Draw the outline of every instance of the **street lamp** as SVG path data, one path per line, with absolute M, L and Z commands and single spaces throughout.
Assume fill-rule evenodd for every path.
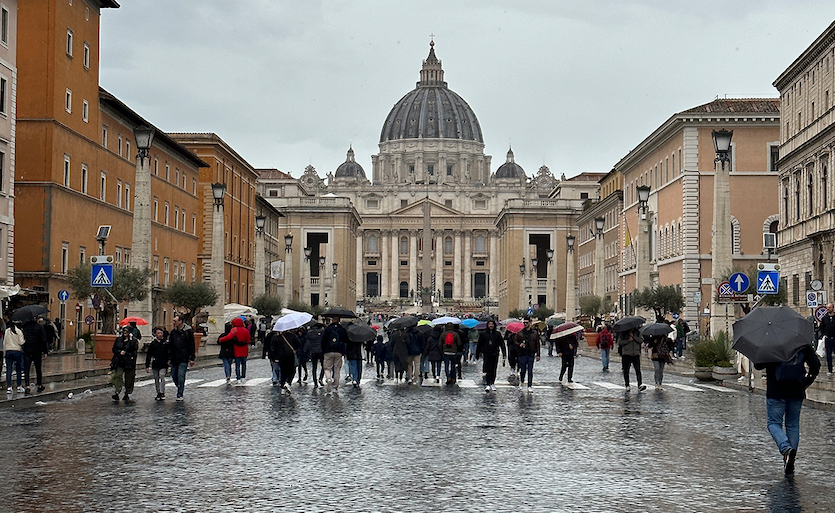
M 134 128 L 134 134 L 138 152 L 136 156 L 134 186 L 134 207 L 133 211 L 131 243 L 132 249 L 131 267 L 138 269 L 145 269 L 151 267 L 152 252 L 151 241 L 152 237 L 151 200 L 150 150 L 156 130 L 148 126 L 142 125 Z M 149 293 L 143 300 L 131 301 L 128 307 L 128 313 L 132 316 L 140 317 L 149 321 L 148 325 L 139 328 L 141 335 L 150 337 L 150 325 L 153 325 L 153 293 Z M 150 276 L 144 284 L 150 289 L 152 282 Z
M 576 312 L 576 297 L 575 284 L 576 280 L 574 268 L 574 249 L 576 239 L 574 235 L 569 234 L 566 237 L 567 256 L 566 261 L 566 300 L 565 305 L 566 320 L 569 321 L 573 319 Z
M 602 299 L 605 294 L 604 267 L 604 235 L 605 217 L 596 217 L 594 221 L 596 229 L 595 246 L 595 259 L 594 282 L 594 295 Z
M 533 273 L 535 277 L 537 273 L 538 261 L 538 259 L 534 257 L 534 258 L 531 259 L 532 269 L 532 273 Z
M 551 263 L 553 259 L 554 255 L 554 250 L 549 248 L 546 252 L 548 263 Z
M 326 261 L 326 256 L 319 256 L 319 283 L 320 289 L 319 304 L 324 306 L 325 296 L 325 285 L 324 268 Z
M 291 252 L 292 250 L 293 235 L 291 233 L 287 233 L 284 237 L 285 245 L 285 251 L 287 252 Z
M 729 155 L 733 131 L 729 131 L 724 128 L 718 131 L 714 130 L 712 133 L 716 156 L 716 161 L 721 161 L 724 168 L 724 162 L 729 162 Z
M 254 284 L 253 293 L 254 297 L 258 297 L 266 293 L 266 276 L 265 251 L 264 230 L 266 222 L 266 215 L 260 214 L 255 216 L 255 263 Z
M 256 234 L 263 235 L 266 221 L 266 216 L 262 215 L 257 215 L 256 217 L 255 215 L 255 220 Z
M 293 234 L 288 232 L 284 237 L 285 245 L 285 257 L 286 261 L 285 266 L 285 277 L 284 281 L 285 295 L 285 304 L 289 304 L 293 299 L 293 278 L 292 273 L 293 269 L 292 250 Z
M 646 185 L 642 185 L 635 188 L 638 196 L 639 207 L 645 218 L 645 212 L 646 210 L 651 188 Z
M 524 260 L 523 261 L 519 267 L 521 276 L 524 276 L 526 268 Z
M 337 275 L 337 271 L 338 265 L 337 263 L 333 263 L 332 266 L 333 272 L 333 276 L 336 277 Z
M 150 157 L 149 149 L 151 147 L 155 132 L 154 129 L 144 125 L 134 128 L 135 141 L 138 151 L 138 157 L 143 160 Z
M 566 238 L 567 248 L 569 252 L 573 252 L 576 238 L 572 235 L 568 235 Z
M 596 219 L 595 217 L 595 224 L 598 236 L 599 235 L 601 235 L 603 231 L 605 223 L 605 218 L 601 217 L 597 217 Z
M 226 190 L 226 184 L 218 182 L 211 184 L 213 199 L 214 197 L 214 204 L 218 210 L 223 206 L 225 190 Z
M 724 129 L 712 131 L 716 155 L 714 162 L 714 167 L 712 259 L 712 276 L 714 288 L 720 283 L 724 273 L 729 272 L 733 265 L 732 252 L 732 231 L 731 224 L 729 174 L 730 170 L 730 151 L 733 132 Z M 710 309 L 711 321 L 711 334 L 715 334 L 721 330 L 725 331 L 730 338 L 732 334 L 726 304 L 721 315 L 719 305 L 715 300 L 715 295 L 711 294 L 714 298 Z M 729 165 L 725 166 L 726 161 Z
M 301 280 L 300 289 L 300 295 L 303 302 L 309 302 L 309 298 L 304 290 L 309 286 L 310 282 L 309 274 L 310 272 L 310 265 L 309 263 L 312 252 L 312 248 L 308 246 L 308 247 L 303 248 L 304 258 L 304 263 L 303 263 Z

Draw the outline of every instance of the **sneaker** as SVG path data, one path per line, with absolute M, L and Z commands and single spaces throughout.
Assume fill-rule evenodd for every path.
M 488 384 L 485 388 L 485 392 L 488 393 L 491 391 L 491 388 Z
M 114 394 L 111 396 L 114 401 L 118 402 L 119 400 L 119 396 L 118 394 Z
M 495 392 L 497 390 L 495 385 L 491 385 L 491 390 Z
M 639 384 L 638 387 L 639 391 L 643 391 L 647 389 L 646 385 L 643 384 Z
M 17 390 L 18 393 L 22 393 L 26 391 L 25 390 L 22 386 L 18 386 L 16 390 Z
M 7 388 L 7 393 L 11 393 L 13 392 L 13 388 L 10 386 L 8 387 Z
M 239 382 L 241 385 L 245 385 L 246 383 L 246 378 L 241 378 L 239 381 Z
M 627 392 L 631 390 L 631 389 L 630 385 L 625 385 L 625 389 Z
M 528 386 L 530 387 L 527 387 L 527 393 L 533 393 L 533 391 L 532 387 Z
M 176 401 L 180 402 L 184 401 L 184 400 L 183 396 L 177 396 L 176 399 Z
M 573 383 L 573 381 L 574 380 L 570 379 L 569 378 L 568 383 Z
M 128 394 L 126 393 L 125 392 L 123 399 L 126 402 L 130 401 L 130 398 Z
M 231 378 L 227 377 L 226 380 L 226 384 L 229 385 L 231 384 Z
M 290 395 L 291 391 L 290 387 L 288 383 L 285 383 L 283 387 L 283 390 L 287 393 L 285 394 Z
M 155 397 L 154 401 L 160 401 L 161 394 L 158 393 Z
M 163 393 L 164 394 L 160 394 L 160 399 L 158 400 L 163 401 L 165 400 L 165 394 Z
M 28 387 L 26 387 L 25 390 L 25 395 L 30 395 L 31 393 L 31 389 Z
M 45 389 L 45 387 L 43 386 L 38 386 L 37 388 L 37 392 L 40 393 L 44 391 Z
M 793 475 L 794 473 L 797 450 L 792 448 L 784 455 L 784 474 L 787 476 Z
M 655 390 L 658 391 L 663 391 L 663 388 L 661 384 L 656 384 L 655 386 Z

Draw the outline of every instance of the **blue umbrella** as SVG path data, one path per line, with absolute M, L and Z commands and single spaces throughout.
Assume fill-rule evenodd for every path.
M 477 326 L 478 325 L 478 321 L 477 320 L 472 318 L 469 318 L 462 321 L 461 320 L 461 325 L 462 325 L 468 328 L 473 328 Z

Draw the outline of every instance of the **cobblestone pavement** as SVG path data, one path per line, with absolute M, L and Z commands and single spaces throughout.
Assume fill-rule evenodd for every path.
M 364 383 L 360 391 L 346 386 L 334 398 L 322 395 L 310 385 L 293 385 L 292 395 L 282 396 L 271 384 L 267 361 L 250 360 L 246 386 L 227 386 L 219 366 L 189 371 L 184 402 L 175 402 L 171 386 L 166 402 L 155 402 L 152 382 L 140 381 L 130 404 L 112 402 L 109 390 L 99 390 L 31 408 L 0 410 L 0 478 L 4 489 L 2 511 L 374 511 L 631 511 L 835 511 L 829 488 L 835 470 L 832 413 L 804 407 L 796 478 L 782 476 L 782 461 L 766 429 L 765 397 L 741 390 L 694 383 L 688 378 L 667 374 L 663 391 L 653 390 L 651 373 L 644 372 L 647 391 L 625 390 L 620 372 L 602 373 L 598 359 L 578 358 L 573 387 L 558 384 L 559 358 L 544 357 L 536 366 L 534 393 L 506 384 L 507 369 L 499 368 L 500 387 L 492 394 L 480 387 L 481 365 L 467 365 L 459 387 Z M 373 376 L 373 367 L 364 367 L 366 377 Z

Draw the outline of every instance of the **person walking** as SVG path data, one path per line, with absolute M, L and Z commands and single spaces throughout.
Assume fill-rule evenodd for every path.
M 25 391 L 26 395 L 30 394 L 30 374 L 32 365 L 34 365 L 36 376 L 36 380 L 37 392 L 41 392 L 46 388 L 43 386 L 42 359 L 48 355 L 48 342 L 46 332 L 41 324 L 35 318 L 31 318 L 22 325 L 24 340 L 23 348 L 24 358 L 24 369 Z
M 578 344 L 576 335 L 572 333 L 561 337 L 557 338 L 557 353 L 560 358 L 561 356 L 561 368 L 559 376 L 559 381 L 562 383 L 567 371 L 568 383 L 573 383 L 573 373 L 575 361 L 575 350 Z
M 685 347 L 686 336 L 690 331 L 689 327 L 682 317 L 679 316 L 676 320 L 675 327 L 675 355 L 678 359 L 683 357 L 683 351 Z
M 442 352 L 439 339 L 442 328 L 438 326 L 429 331 L 425 336 L 426 342 L 424 349 L 425 355 L 431 369 L 433 380 L 434 378 L 435 383 L 439 383 L 441 374 L 441 366 L 443 359 L 443 352 Z
M 168 344 L 161 327 L 156 327 L 153 331 L 153 338 L 147 350 L 145 363 L 146 373 L 153 371 L 153 375 L 156 393 L 155 401 L 160 401 L 165 399 L 165 373 L 168 367 L 169 355 Z
M 240 317 L 237 317 L 232 320 L 232 330 L 226 335 L 219 339 L 219 343 L 232 341 L 233 345 L 233 349 L 235 360 L 235 366 L 236 384 L 244 384 L 246 380 L 246 366 L 251 338 L 250 332 Z
M 498 363 L 498 357 L 501 350 L 503 366 L 507 358 L 507 353 L 503 337 L 496 328 L 496 322 L 492 319 L 486 322 L 486 329 L 481 332 L 476 345 L 475 356 L 475 361 L 483 356 L 483 372 L 485 375 L 485 392 L 496 391 L 495 383 Z
M 24 359 L 23 346 L 25 342 L 22 329 L 22 324 L 16 321 L 7 323 L 3 338 L 4 350 L 4 354 L 6 365 L 6 377 L 7 393 L 11 394 L 14 390 L 12 387 L 12 372 L 16 372 L 16 378 L 17 392 L 22 393 L 26 390 L 22 386 Z
M 659 335 L 651 338 L 648 344 L 650 353 L 650 357 L 653 363 L 654 372 L 655 390 L 663 391 L 662 383 L 663 379 L 664 368 L 667 363 L 672 363 L 672 354 L 675 348 L 674 341 L 665 335 Z
M 339 387 L 343 361 L 347 348 L 348 337 L 346 329 L 340 323 L 340 317 L 336 316 L 331 318 L 331 322 L 325 329 L 323 333 L 322 342 L 324 374 L 326 386 L 326 393 L 337 392 Z
M 296 333 L 299 343 L 296 354 L 297 360 L 298 362 L 296 372 L 298 376 L 298 384 L 306 383 L 308 379 L 308 375 L 307 364 L 310 359 L 309 341 L 306 336 L 306 331 L 304 327 L 300 327 L 296 329 Z
M 138 349 L 138 342 L 133 333 L 133 329 L 129 326 L 124 326 L 121 331 L 121 335 L 115 339 L 112 349 L 113 357 L 111 363 L 111 370 L 113 371 L 112 380 L 115 389 L 115 393 L 112 397 L 114 401 L 118 402 L 120 393 L 123 387 L 125 391 L 123 399 L 126 403 L 130 401 L 129 395 L 133 393 L 136 373 L 136 364 Z
M 806 390 L 815 380 L 820 370 L 821 364 L 811 344 L 800 349 L 790 362 L 780 363 L 754 364 L 755 369 L 766 369 L 766 398 L 767 428 L 783 458 L 785 476 L 794 475 L 795 464 L 800 438 L 800 413 Z
M 387 350 L 388 346 L 384 341 L 383 335 L 378 334 L 374 346 L 374 357 L 376 364 L 376 373 L 377 381 L 380 382 L 384 381 L 386 370 Z
M 822 319 L 821 318 L 819 329 L 820 335 L 824 337 L 827 368 L 827 372 L 830 376 L 833 371 L 833 353 L 835 350 L 835 309 L 832 303 L 826 304 L 826 313 Z
M 232 365 L 235 359 L 234 354 L 234 341 L 230 340 L 220 341 L 230 333 L 233 328 L 232 323 L 230 322 L 225 324 L 223 333 L 218 338 L 217 342 L 220 346 L 219 355 L 218 355 L 222 362 L 227 385 L 231 385 L 231 379 Z M 276 381 L 278 377 L 274 377 L 274 381 Z
M 514 342 L 515 334 L 509 330 L 505 330 L 504 335 L 504 339 L 506 344 L 508 355 L 508 363 L 512 374 L 516 372 L 518 361 L 518 352 L 516 344 Z
M 609 372 L 610 351 L 614 344 L 613 336 L 607 324 L 604 323 L 598 337 L 598 347 L 601 352 L 602 371 Z
M 192 328 L 184 323 L 180 314 L 173 316 L 173 327 L 169 335 L 169 344 L 171 373 L 171 377 L 177 388 L 176 401 L 184 401 L 184 396 L 183 398 L 187 369 L 194 365 L 196 355 L 194 339 Z
M 467 357 L 470 363 L 475 364 L 477 358 L 476 357 L 478 341 L 480 337 L 480 334 L 478 330 L 474 328 L 468 328 L 466 332 L 467 342 L 468 340 Z
M 305 336 L 307 341 L 311 365 L 311 372 L 314 383 L 314 389 L 320 386 L 324 386 L 324 356 L 322 348 L 322 341 L 325 327 L 322 324 L 318 323 L 308 329 Z M 319 368 L 319 373 L 317 377 L 317 364 Z
M 406 332 L 407 360 L 406 365 L 409 384 L 420 384 L 422 377 L 420 370 L 421 357 L 423 353 L 424 339 L 423 335 L 416 328 L 412 327 Z
M 356 388 L 360 388 L 360 383 L 362 375 L 363 355 L 363 349 L 365 345 L 365 341 L 352 341 L 349 336 L 347 344 L 346 353 L 345 357 L 348 364 L 348 374 L 350 377 L 351 384 Z
M 635 370 L 636 378 L 639 391 L 645 390 L 646 386 L 642 384 L 642 377 L 640 365 L 640 357 L 643 340 L 638 327 L 630 330 L 620 333 L 618 337 L 618 351 L 622 358 L 622 368 L 625 386 L 627 391 L 630 391 L 629 370 L 630 364 Z
M 456 383 L 456 377 L 457 373 L 456 368 L 458 359 L 458 355 L 463 349 L 463 344 L 459 335 L 455 329 L 453 323 L 447 323 L 444 330 L 440 335 L 439 340 L 443 356 L 444 366 L 447 379 L 446 384 L 449 385 Z
M 523 329 L 516 334 L 514 341 L 517 350 L 518 360 L 518 364 L 520 371 L 520 384 L 525 381 L 526 374 L 528 383 L 527 392 L 532 394 L 532 381 L 534 361 L 540 361 L 540 349 L 539 332 L 531 328 L 531 318 L 526 316 L 523 320 Z
M 292 383 L 296 367 L 297 359 L 296 353 L 301 344 L 296 334 L 296 330 L 292 329 L 272 335 L 271 340 L 271 358 L 277 362 L 279 369 L 279 386 L 281 389 L 280 394 L 291 394 L 290 386 Z
M 404 375 L 408 364 L 408 353 L 407 344 L 408 336 L 403 329 L 396 329 L 391 332 L 389 336 L 394 367 L 395 377 L 398 382 L 404 379 Z

